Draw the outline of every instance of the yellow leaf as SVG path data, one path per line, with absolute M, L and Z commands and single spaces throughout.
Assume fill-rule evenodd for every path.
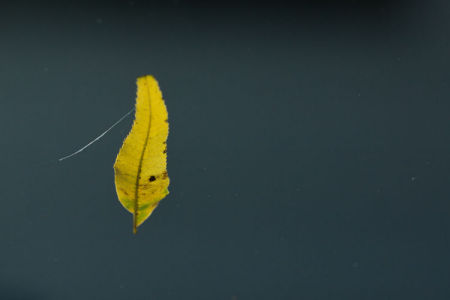
M 131 130 L 124 142 L 114 164 L 116 192 L 121 203 L 133 216 L 133 232 L 136 233 L 137 228 L 149 217 L 158 204 L 168 193 L 169 180 L 166 167 L 166 142 L 168 134 L 168 114 L 158 83 L 154 77 L 147 75 L 137 79 L 137 91 L 135 119 Z

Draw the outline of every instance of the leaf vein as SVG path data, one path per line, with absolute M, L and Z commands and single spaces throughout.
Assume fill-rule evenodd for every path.
M 138 201 L 139 199 L 139 181 L 140 183 L 142 169 L 143 161 L 146 149 L 149 142 L 150 137 L 151 121 L 152 110 L 151 109 L 151 96 L 149 84 L 148 80 L 146 77 L 147 87 L 149 106 L 149 120 L 146 135 L 146 137 L 138 166 L 138 168 L 135 185 L 135 192 L 133 222 L 133 232 L 136 233 L 137 231 L 137 224 L 139 205 Z

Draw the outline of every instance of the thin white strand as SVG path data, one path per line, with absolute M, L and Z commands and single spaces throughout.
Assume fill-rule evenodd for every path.
M 136 109 L 134 108 L 133 108 L 123 116 L 110 127 L 100 135 L 84 146 L 78 150 L 68 155 L 58 159 L 59 163 L 60 162 L 73 156 L 78 154 L 100 139 L 101 138 L 112 129 L 122 121 L 128 116 Z

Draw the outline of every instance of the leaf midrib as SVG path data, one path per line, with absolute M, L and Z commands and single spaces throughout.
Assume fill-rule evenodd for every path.
M 146 149 L 150 138 L 151 118 L 152 111 L 151 108 L 151 96 L 149 83 L 147 78 L 145 78 L 145 80 L 147 84 L 147 89 L 149 105 L 149 120 L 146 135 L 146 137 L 138 166 L 137 177 L 136 176 L 135 189 L 134 205 L 133 224 L 133 232 L 136 233 L 137 231 L 137 222 L 139 206 L 138 202 L 139 198 L 139 185 L 142 169 L 143 161 Z

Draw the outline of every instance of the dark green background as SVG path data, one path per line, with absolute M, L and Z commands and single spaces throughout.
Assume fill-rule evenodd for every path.
M 190 3 L 186 1 L 152 4 L 139 1 L 96 4 L 53 3 L 4 5 L 0 11 L 0 169 L 0 299 L 450 299 L 450 260 L 450 142 L 450 4 L 446 1 L 307 1 L 294 5 L 287 3 Z M 133 237 L 131 216 L 116 199 L 112 166 L 122 142 L 129 130 L 132 118 L 127 119 L 102 139 L 81 154 L 59 164 L 53 161 L 81 147 L 134 107 L 136 77 L 152 73 L 159 81 L 169 112 L 168 167 L 171 193 Z

